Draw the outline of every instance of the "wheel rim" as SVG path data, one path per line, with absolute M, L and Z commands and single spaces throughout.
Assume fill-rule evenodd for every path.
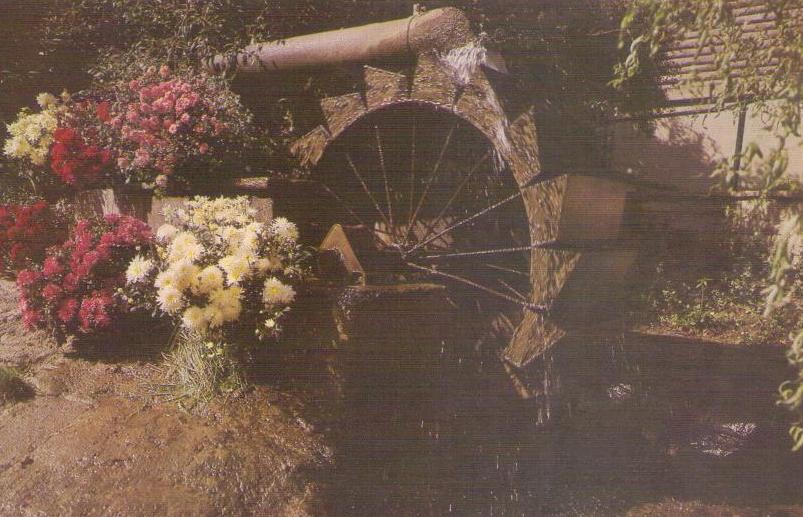
M 327 149 L 316 169 L 316 177 L 336 200 L 338 207 L 332 221 L 360 227 L 369 233 L 380 259 L 365 265 L 371 283 L 433 282 L 446 285 L 454 304 L 505 322 L 507 338 L 520 319 L 522 311 L 542 311 L 542 307 L 532 303 L 532 286 L 530 274 L 531 241 L 529 223 L 519 187 L 486 137 L 473 126 L 453 114 L 410 104 L 376 111 L 362 118 L 339 136 Z

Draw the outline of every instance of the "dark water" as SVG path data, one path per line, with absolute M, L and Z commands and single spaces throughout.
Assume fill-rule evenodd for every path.
M 549 424 L 538 427 L 536 403 L 516 398 L 502 367 L 459 339 L 423 340 L 410 330 L 392 329 L 380 339 L 367 337 L 329 353 L 301 352 L 283 366 L 285 389 L 302 390 L 310 404 L 301 410 L 301 417 L 330 440 L 336 453 L 335 467 L 314 476 L 324 488 L 322 512 L 335 515 L 614 515 L 629 513 L 641 515 L 786 515 L 803 514 L 803 460 L 789 452 L 786 415 L 774 406 L 776 385 L 786 372 L 781 350 L 739 350 L 711 343 L 633 335 L 567 344 L 555 359 L 562 386 Z

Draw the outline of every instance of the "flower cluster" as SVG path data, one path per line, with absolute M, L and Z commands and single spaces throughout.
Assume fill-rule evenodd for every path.
M 42 265 L 18 273 L 17 282 L 20 292 L 20 307 L 25 325 L 30 328 L 43 327 L 61 331 L 68 334 L 80 333 L 91 333 L 108 328 L 126 305 L 117 292 L 125 283 L 125 271 L 132 257 L 142 252 L 153 243 L 150 228 L 144 223 L 129 216 L 109 215 L 101 222 L 79 221 L 63 244 L 50 250 Z
M 58 121 L 56 109 L 58 100 L 51 94 L 43 93 L 36 98 L 43 111 L 34 114 L 27 109 L 22 110 L 15 121 L 7 126 L 10 137 L 4 143 L 4 154 L 10 158 L 26 160 L 37 166 L 42 166 L 46 163 L 50 146 L 53 141 L 53 133 L 58 125 Z
M 297 243 L 298 231 L 294 224 L 280 217 L 267 224 L 257 221 L 247 198 L 217 198 L 195 197 L 182 205 L 165 211 L 167 223 L 157 230 L 155 254 L 136 256 L 130 263 L 126 273 L 131 299 L 180 321 L 187 330 L 203 333 L 219 332 L 229 323 L 255 323 L 258 337 L 274 336 L 278 334 L 280 318 L 288 311 L 297 294 L 290 283 L 302 276 L 300 247 Z
M 176 76 L 164 65 L 160 70 L 151 69 L 143 75 L 119 87 L 109 124 L 114 128 L 117 140 L 115 147 L 119 152 L 117 164 L 126 181 L 140 182 L 163 190 L 176 176 L 191 176 L 214 166 L 233 146 L 229 145 L 244 123 L 250 123 L 250 115 L 243 111 L 238 100 L 216 79 L 205 76 Z
M 29 205 L 0 205 L 0 272 L 12 273 L 32 263 L 40 263 L 44 258 L 46 249 L 63 241 L 64 235 L 63 227 L 58 223 L 57 218 L 47 203 L 42 201 Z
M 95 145 L 86 144 L 76 129 L 63 127 L 56 130 L 53 135 L 53 144 L 50 150 L 50 162 L 51 170 L 65 183 L 69 185 L 92 185 L 97 183 L 110 168 L 113 162 L 113 156 L 111 150 L 99 148 Z
M 36 98 L 42 109 L 38 114 L 23 110 L 16 121 L 7 127 L 11 136 L 4 144 L 4 152 L 9 157 L 27 162 L 38 170 L 49 171 L 67 185 L 81 187 L 96 185 L 99 180 L 109 178 L 113 171 L 114 153 L 106 145 L 111 138 L 103 137 L 105 124 L 109 121 L 111 104 L 107 101 L 77 100 L 65 92 L 60 99 L 45 92 Z

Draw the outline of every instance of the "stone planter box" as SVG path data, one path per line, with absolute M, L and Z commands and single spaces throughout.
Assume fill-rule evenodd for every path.
M 77 193 L 75 199 L 75 214 L 77 219 L 102 217 L 111 214 L 118 214 L 132 216 L 146 222 L 155 230 L 164 223 L 163 211 L 165 207 L 178 205 L 189 198 L 186 197 L 155 197 L 151 191 L 134 189 L 91 189 Z M 270 198 L 258 196 L 252 193 L 249 196 L 252 207 L 257 210 L 257 220 L 264 222 L 270 221 L 273 216 L 273 204 Z

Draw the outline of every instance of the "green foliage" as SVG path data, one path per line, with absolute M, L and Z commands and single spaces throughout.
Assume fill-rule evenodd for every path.
M 712 111 L 745 110 L 765 123 L 765 128 L 774 138 L 774 143 L 763 147 L 749 142 L 741 154 L 721 163 L 715 172 L 726 188 L 748 187 L 767 193 L 783 189 L 801 189 L 800 179 L 789 174 L 788 146 L 800 136 L 803 74 L 803 0 L 766 0 L 762 2 L 774 20 L 774 29 L 751 35 L 746 33 L 734 14 L 735 3 L 725 0 L 700 1 L 696 0 L 679 0 L 671 2 L 656 0 L 636 0 L 621 22 L 621 45 L 629 49 L 628 57 L 616 67 L 616 79 L 611 83 L 619 88 L 646 72 L 645 62 L 657 63 L 663 49 L 690 33 L 697 34 L 701 51 L 709 51 L 713 57 L 713 77 L 706 80 L 693 76 L 680 85 L 702 97 L 711 97 L 713 104 Z M 800 205 L 785 213 L 770 254 L 770 282 L 766 292 L 767 314 L 789 303 L 800 267 L 800 238 L 803 228 Z M 801 369 L 798 378 L 782 385 L 781 402 L 795 412 L 803 423 L 803 331 L 796 331 L 789 354 L 790 362 Z M 798 425 L 791 430 L 797 449 L 803 446 L 803 433 Z
M 245 381 L 238 361 L 231 356 L 231 347 L 224 343 L 210 340 L 201 334 L 187 331 L 180 331 L 170 352 L 165 355 L 164 366 L 166 395 L 190 407 L 207 402 L 218 395 L 231 393 L 245 388 Z
M 31 395 L 32 389 L 24 380 L 22 372 L 14 368 L 4 366 L 0 366 L 0 405 L 9 402 L 22 399 Z

